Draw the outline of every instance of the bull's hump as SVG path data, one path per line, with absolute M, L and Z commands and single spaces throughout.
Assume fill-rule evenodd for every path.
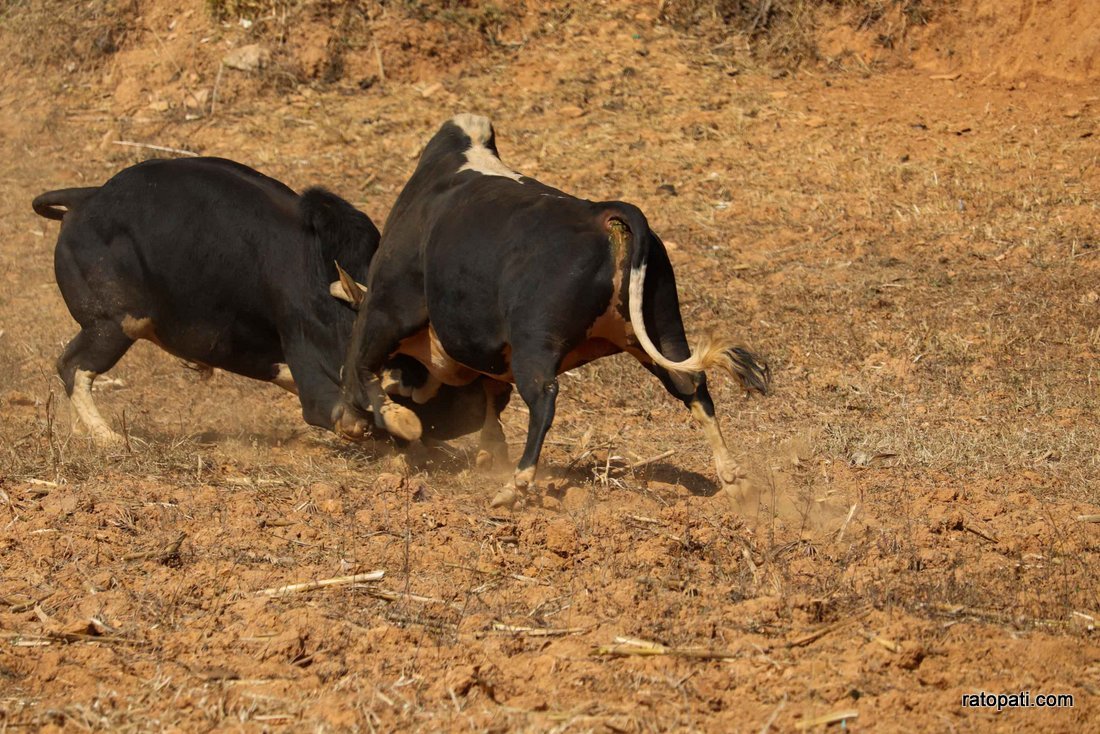
M 452 123 L 462 130 L 470 141 L 470 146 L 464 153 L 466 161 L 458 170 L 463 171 L 473 171 L 483 175 L 503 177 L 519 182 L 522 176 L 505 165 L 490 146 L 493 136 L 493 129 L 490 119 L 484 116 L 468 113 L 463 113 L 452 118 Z

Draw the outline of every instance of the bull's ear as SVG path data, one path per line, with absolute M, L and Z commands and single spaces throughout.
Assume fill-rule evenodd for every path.
M 334 262 L 340 280 L 330 285 L 330 293 L 335 297 L 348 302 L 353 308 L 358 309 L 365 297 L 366 291 L 366 287 L 357 282 L 345 271 L 340 267 L 338 263 Z

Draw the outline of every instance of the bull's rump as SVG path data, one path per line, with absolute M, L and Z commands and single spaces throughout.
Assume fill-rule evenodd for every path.
M 600 205 L 568 196 L 527 178 L 523 183 L 471 173 L 455 176 L 456 180 L 465 179 L 436 204 L 442 215 L 428 226 L 422 236 L 425 300 L 429 319 L 446 353 L 459 363 L 484 374 L 501 375 L 509 373 L 511 345 L 578 344 L 611 302 L 616 263 L 606 234 L 599 224 Z
M 297 194 L 282 184 L 228 160 L 195 160 L 149 161 L 121 171 L 65 219 L 55 254 L 55 267 L 63 296 L 77 321 L 127 317 L 148 325 L 140 336 L 151 338 L 173 354 L 205 364 L 258 377 L 255 366 L 283 361 L 276 321 L 279 296 L 277 284 L 286 281 L 286 273 L 301 272 L 308 251 L 296 219 Z

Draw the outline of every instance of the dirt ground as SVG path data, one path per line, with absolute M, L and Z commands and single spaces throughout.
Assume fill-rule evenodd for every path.
M 524 3 L 498 15 L 412 17 L 394 2 L 352 19 L 373 33 L 371 45 L 338 44 L 340 27 L 314 18 L 287 34 L 286 2 L 260 3 L 271 15 L 212 20 L 207 2 L 132 2 L 76 47 L 34 30 L 36 2 L 11 4 L 0 22 L 6 51 L 0 98 L 0 730 L 489 731 L 1090 731 L 1100 719 L 1100 450 L 1100 54 L 1093 2 L 907 3 L 866 22 L 832 7 L 815 33 L 816 57 L 793 68 L 754 53 L 762 41 L 727 31 L 714 13 L 685 27 L 689 3 Z M 686 411 L 628 357 L 609 358 L 565 376 L 542 471 L 544 501 L 511 514 L 486 508 L 502 481 L 473 467 L 474 438 L 400 456 L 387 445 L 353 446 L 303 424 L 294 398 L 274 387 L 219 373 L 208 381 L 144 342 L 96 385 L 101 411 L 133 440 L 124 450 L 98 451 L 76 432 L 52 363 L 75 330 L 52 277 L 56 224 L 34 217 L 28 202 L 45 189 L 100 183 L 122 167 L 155 154 L 146 144 L 238 159 L 299 188 L 322 182 L 382 221 L 426 141 L 442 121 L 463 110 L 491 114 L 505 163 L 580 196 L 636 202 L 671 249 L 689 332 L 725 331 L 769 358 L 774 393 L 751 400 L 718 375 L 713 388 L 728 441 L 753 476 L 756 495 L 737 506 L 716 491 L 709 449 Z M 1072 709 L 963 709 L 963 693 L 1073 693 Z M 382 579 L 280 595 L 256 594 L 264 589 L 380 570 Z M 264 67 L 243 72 L 220 65 L 227 52 L 251 42 L 273 50 Z M 519 454 L 527 416 L 517 399 L 504 416 L 513 458 Z

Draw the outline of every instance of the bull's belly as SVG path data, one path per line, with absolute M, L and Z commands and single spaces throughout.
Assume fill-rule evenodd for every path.
M 463 362 L 454 357 L 445 349 L 434 328 L 430 325 L 418 333 L 401 341 L 395 353 L 407 355 L 424 365 L 434 379 L 443 384 L 454 386 L 468 385 L 482 375 L 506 382 L 515 382 L 511 367 L 512 346 L 506 342 L 502 347 L 484 349 L 482 355 L 472 352 Z M 561 374 L 600 358 L 616 354 L 636 346 L 632 338 L 633 332 L 629 324 L 617 313 L 610 310 L 590 326 L 582 342 L 563 355 L 557 372 Z
M 401 341 L 393 355 L 402 354 L 411 357 L 423 365 L 434 379 L 443 384 L 454 386 L 461 386 L 469 384 L 483 374 L 489 374 L 461 363 L 447 353 L 431 325 L 416 334 Z
M 278 333 L 266 327 L 232 321 L 215 324 L 197 320 L 193 321 L 167 320 L 159 323 L 155 318 L 126 316 L 121 323 L 123 330 L 130 338 L 148 340 L 174 356 L 205 368 L 214 368 L 260 380 L 271 380 L 276 373 L 279 363 L 286 363 Z

